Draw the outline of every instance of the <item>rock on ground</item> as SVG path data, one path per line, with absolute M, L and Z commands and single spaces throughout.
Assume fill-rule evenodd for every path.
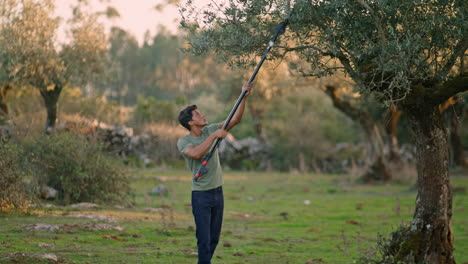
M 123 231 L 124 227 L 107 224 L 92 223 L 78 224 L 71 225 L 65 224 L 51 224 L 37 223 L 39 224 L 28 225 L 23 228 L 30 231 L 56 232 L 75 232 L 79 230 L 93 231 L 106 230 L 112 230 Z

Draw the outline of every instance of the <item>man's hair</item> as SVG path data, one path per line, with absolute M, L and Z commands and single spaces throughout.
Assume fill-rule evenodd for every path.
M 181 111 L 180 111 L 178 119 L 181 125 L 190 131 L 190 125 L 188 124 L 192 119 L 192 111 L 196 110 L 198 106 L 194 105 L 190 105 L 192 106 L 187 106 L 186 108 Z

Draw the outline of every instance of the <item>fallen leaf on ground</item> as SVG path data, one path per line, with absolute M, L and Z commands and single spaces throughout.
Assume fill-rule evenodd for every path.
M 362 210 L 364 206 L 366 203 L 364 202 L 360 202 L 356 204 L 356 210 Z
M 103 236 L 102 237 L 102 238 L 107 239 L 111 239 L 117 241 L 124 242 L 122 241 L 127 241 L 127 240 L 116 237 L 118 236 L 109 235 L 105 235 Z
M 305 264 L 309 264 L 320 263 L 326 263 L 322 260 L 324 259 L 318 258 L 314 259 L 311 260 L 306 262 Z
M 347 220 L 346 223 L 355 225 L 359 225 L 359 222 L 358 222 L 354 220 Z
M 281 212 L 280 215 L 281 216 L 285 219 L 283 220 L 287 220 L 288 218 L 288 213 L 286 212 Z
M 224 248 L 225 247 L 232 247 L 232 244 L 230 242 L 226 241 L 223 243 Z

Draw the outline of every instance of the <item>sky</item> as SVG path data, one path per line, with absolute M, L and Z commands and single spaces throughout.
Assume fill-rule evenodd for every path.
M 113 26 L 118 26 L 133 34 L 141 45 L 143 41 L 145 32 L 149 30 L 152 35 L 156 34 L 158 25 L 163 25 L 172 32 L 176 32 L 180 21 L 179 17 L 178 8 L 175 6 L 168 6 L 159 12 L 154 7 L 165 2 L 164 0 L 110 0 L 105 3 L 98 0 L 88 0 L 91 6 L 93 11 L 102 11 L 106 10 L 107 6 L 111 6 L 117 9 L 121 16 L 110 21 L 107 18 L 104 22 L 108 30 Z M 55 0 L 56 8 L 56 14 L 66 19 L 71 17 L 71 10 L 70 5 L 76 1 L 74 0 Z M 63 41 L 67 37 L 62 28 L 59 38 L 59 41 Z

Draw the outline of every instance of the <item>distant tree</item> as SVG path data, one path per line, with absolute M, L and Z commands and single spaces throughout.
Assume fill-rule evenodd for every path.
M 153 60 L 156 65 L 153 73 L 155 80 L 155 84 L 163 95 L 179 93 L 187 98 L 192 98 L 200 96 L 204 92 L 214 92 L 221 82 L 229 72 L 224 66 L 214 61 L 213 56 L 194 56 L 189 53 L 184 53 L 187 43 L 182 34 L 172 34 L 162 27 L 159 32 L 152 40 L 152 44 L 142 48 L 142 55 L 143 61 Z
M 5 82 L 4 84 L 0 86 L 0 116 L 4 116 L 8 115 L 9 112 L 7 102 L 6 104 L 6 99 L 9 92 L 13 89 L 10 83 L 9 82 Z M 0 121 L 1 123 L 1 119 Z
M 444 114 L 445 120 L 449 125 L 449 136 L 451 164 L 453 166 L 459 166 L 464 167 L 468 166 L 468 162 L 465 157 L 464 150 L 463 142 L 460 133 L 461 122 L 464 118 L 466 105 L 466 99 L 463 98 L 463 94 L 458 96 L 454 96 L 450 98 L 445 102 L 439 106 L 440 112 Z M 468 94 L 464 96 L 468 99 Z
M 291 20 L 288 31 L 272 54 L 272 59 L 282 59 L 292 53 L 306 63 L 303 71 L 319 77 L 341 71 L 350 76 L 362 94 L 375 94 L 383 104 L 394 103 L 408 114 L 415 137 L 418 161 L 418 195 L 413 219 L 410 226 L 393 234 L 390 248 L 396 249 L 385 253 L 393 262 L 422 263 L 455 263 L 453 252 L 453 231 L 451 227 L 452 207 L 452 196 L 448 169 L 449 157 L 447 132 L 437 106 L 452 96 L 467 90 L 467 75 L 465 70 L 457 71 L 459 58 L 465 54 L 468 47 L 466 16 L 468 9 L 468 2 L 460 0 L 387 1 L 349 0 L 310 0 L 288 1 L 232 0 L 227 3 L 213 3 L 203 10 L 198 10 L 191 0 L 180 9 L 184 19 L 181 24 L 192 33 L 190 40 L 193 52 L 199 54 L 210 51 L 225 59 L 241 64 L 251 63 L 262 52 L 274 26 L 287 17 Z
M 104 70 L 106 58 L 106 41 L 102 25 L 96 21 L 96 16 L 84 13 L 80 5 L 76 6 L 73 10 L 73 17 L 69 22 L 71 28 L 70 33 L 70 41 L 62 45 L 55 42 L 58 32 L 59 18 L 53 16 L 54 6 L 52 0 L 26 0 L 22 1 L 8 0 L 6 11 L 2 14 L 0 27 L 0 55 L 2 67 L 11 81 L 16 84 L 33 87 L 38 89 L 44 101 L 47 110 L 46 133 L 51 132 L 55 125 L 57 114 L 57 103 L 62 90 L 67 86 L 76 85 L 81 86 L 85 85 L 91 80 L 99 77 Z
M 136 38 L 126 31 L 117 27 L 113 27 L 110 32 L 109 39 L 109 47 L 108 54 L 110 62 L 107 77 L 97 84 L 95 90 L 102 92 L 110 99 L 116 100 L 122 104 L 127 103 L 129 97 L 133 98 L 133 94 L 137 94 L 139 88 L 144 80 L 139 80 L 137 72 L 141 72 L 143 67 L 139 61 L 139 46 Z
M 379 124 L 371 115 L 371 105 L 368 104 L 372 101 L 370 100 L 363 100 L 364 102 L 357 106 L 349 99 L 344 99 L 339 93 L 339 87 L 332 85 L 325 85 L 325 92 L 329 95 L 335 107 L 355 122 L 358 123 L 364 132 L 370 149 L 369 154 L 371 161 L 367 170 L 360 178 L 360 181 L 367 183 L 370 182 L 382 182 L 390 180 L 392 177 L 392 173 L 388 166 L 387 158 L 384 154 L 384 143 Z
M 211 56 L 197 57 L 182 52 L 187 43 L 181 34 L 173 34 L 163 27 L 160 27 L 156 35 L 150 36 L 149 32 L 146 33 L 144 42 L 141 46 L 130 33 L 120 28 L 114 27 L 111 31 L 109 38 L 110 45 L 108 54 L 110 59 L 109 73 L 106 79 L 96 85 L 94 90 L 105 93 L 108 98 L 116 100 L 122 104 L 131 105 L 136 104 L 140 96 L 152 96 L 160 100 L 175 100 L 176 97 L 193 98 L 197 97 L 204 92 L 211 91 L 218 85 L 226 72 L 226 69 L 215 62 Z
M 13 89 L 13 81 L 12 74 L 8 70 L 5 63 L 6 57 L 1 55 L 0 56 L 0 115 L 0 123 L 4 117 L 9 114 L 9 111 L 7 103 L 7 96 L 9 92 Z M 0 21 L 0 27 L 3 27 L 3 22 L 11 19 L 14 14 L 13 9 L 12 11 L 14 0 L 6 0 L 0 4 L 0 18 L 2 18 Z M 5 46 L 0 46 L 0 54 L 4 54 L 7 47 Z
M 395 104 L 390 104 L 387 115 L 385 119 L 385 130 L 387 137 L 389 153 L 389 160 L 398 164 L 401 162 L 401 156 L 399 150 L 399 144 L 397 134 L 397 129 L 399 121 L 403 112 L 398 109 Z
M 451 148 L 451 155 L 454 167 L 455 166 L 468 167 L 468 162 L 465 156 L 464 151 L 464 147 L 460 133 L 460 124 L 463 119 L 466 106 L 466 102 L 460 99 L 454 106 L 451 110 L 449 115 L 450 121 L 450 131 L 449 136 Z

